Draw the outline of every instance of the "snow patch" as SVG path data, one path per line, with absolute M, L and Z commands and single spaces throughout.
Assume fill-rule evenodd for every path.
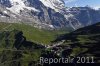
M 75 16 L 71 14 L 68 14 L 63 16 L 68 20 L 69 18 Z
M 60 9 L 64 8 L 65 5 L 63 1 L 61 0 L 40 0 L 45 6 L 55 10 L 57 12 L 59 12 Z
M 2 15 L 1 17 L 4 18 L 2 17 L 6 17 Z
M 32 10 L 33 10 L 37 12 L 40 10 L 34 9 L 36 8 L 26 6 L 24 2 L 27 0 L 10 0 L 12 7 L 8 8 L 7 9 L 14 13 L 18 14 L 19 12 L 20 14 L 20 11 L 25 9 Z
M 54 28 L 54 26 L 52 25 L 48 25 L 52 28 Z
M 3 11 L 3 13 L 7 14 L 7 11 Z

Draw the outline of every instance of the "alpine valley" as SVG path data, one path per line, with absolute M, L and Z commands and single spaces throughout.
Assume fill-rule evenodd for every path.
M 72 59 L 74 56 L 73 65 L 76 63 L 77 63 L 77 57 L 84 57 L 85 59 L 83 63 L 93 63 L 100 63 L 100 45 L 99 47 L 100 41 L 100 30 L 99 32 L 100 26 L 100 9 L 97 10 L 92 8 L 92 7 L 87 6 L 83 7 L 70 7 L 70 8 L 65 5 L 65 1 L 63 0 L 0 0 L 0 66 L 53 66 L 55 65 L 56 66 L 58 63 L 56 63 L 56 65 L 54 63 L 48 64 L 50 63 L 40 63 L 40 57 L 47 58 L 51 58 L 55 59 L 71 57 Z M 89 58 L 90 61 L 89 62 L 87 58 Z M 59 64 L 63 65 L 64 64 L 60 63 Z

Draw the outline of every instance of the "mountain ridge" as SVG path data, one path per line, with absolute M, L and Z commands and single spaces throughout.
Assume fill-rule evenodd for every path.
M 65 4 L 63 0 L 36 0 L 30 1 L 32 0 L 18 0 L 20 1 L 14 0 L 0 0 L 0 20 L 1 22 L 16 23 L 22 23 L 30 25 L 36 27 L 40 29 L 46 29 L 50 30 L 62 28 L 71 28 L 75 30 L 79 28 L 84 27 L 88 25 L 90 25 L 100 21 L 100 19 L 98 17 L 100 16 L 100 12 L 99 10 L 97 11 L 89 7 L 78 7 L 66 8 Z M 84 20 L 85 19 L 87 20 Z

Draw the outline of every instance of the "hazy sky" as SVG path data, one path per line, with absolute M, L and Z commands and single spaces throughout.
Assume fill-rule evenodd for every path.
M 84 6 L 89 5 L 90 7 L 99 8 L 100 6 L 100 0 L 65 0 L 66 4 L 66 6 L 72 7 L 73 6 Z

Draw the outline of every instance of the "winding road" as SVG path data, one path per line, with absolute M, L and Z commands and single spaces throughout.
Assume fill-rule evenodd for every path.
M 66 41 L 64 40 L 60 41 L 62 42 L 56 43 L 51 46 L 50 45 L 46 46 L 47 49 L 56 47 L 57 46 L 61 45 Z

